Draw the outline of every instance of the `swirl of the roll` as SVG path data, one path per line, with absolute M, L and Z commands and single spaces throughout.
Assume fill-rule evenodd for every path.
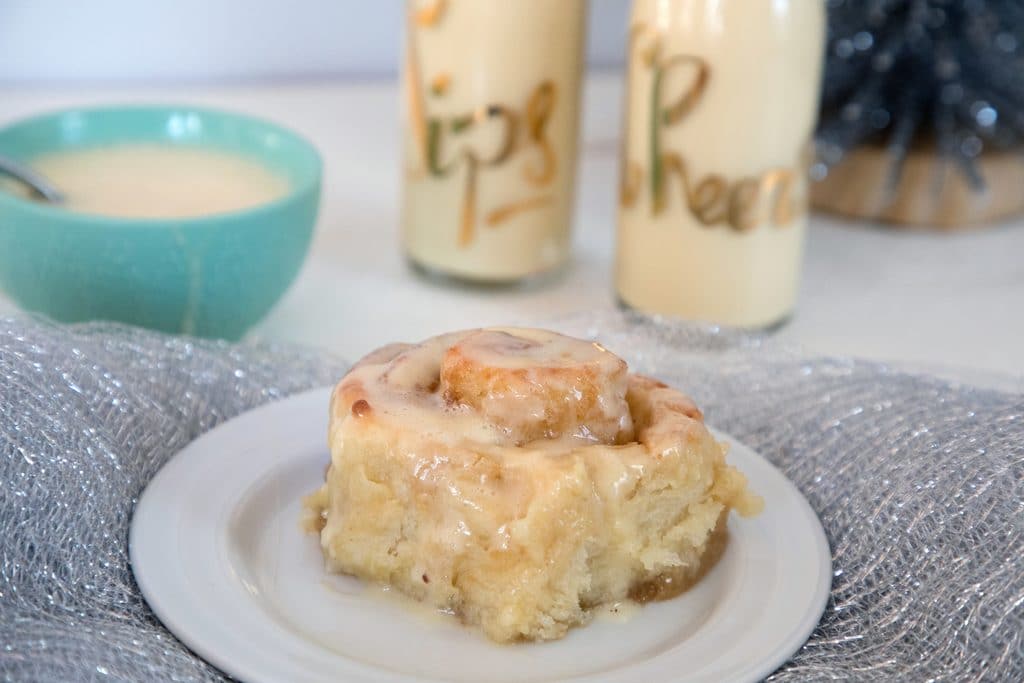
M 339 385 L 335 398 L 342 411 L 348 408 L 355 417 L 372 414 L 399 418 L 408 426 L 432 435 L 446 431 L 497 445 L 521 445 L 541 440 L 563 440 L 580 443 L 620 444 L 634 440 L 633 422 L 626 396 L 630 382 L 626 362 L 598 344 L 542 330 L 503 328 L 474 330 L 435 337 L 417 345 L 398 344 L 385 347 L 362 359 Z

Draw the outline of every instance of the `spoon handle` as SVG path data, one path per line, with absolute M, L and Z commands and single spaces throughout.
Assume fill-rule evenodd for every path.
M 34 194 L 51 203 L 61 203 L 64 199 L 64 195 L 47 179 L 27 166 L 8 157 L 0 155 L 0 174 L 6 174 L 21 182 L 30 188 Z

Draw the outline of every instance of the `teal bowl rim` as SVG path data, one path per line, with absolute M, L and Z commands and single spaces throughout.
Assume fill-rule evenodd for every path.
M 311 153 L 313 164 L 308 180 L 295 184 L 290 184 L 288 192 L 279 198 L 247 208 L 178 218 L 168 217 L 155 218 L 116 216 L 76 211 L 20 197 L 10 192 L 0 190 L 0 209 L 9 208 L 63 221 L 93 226 L 152 228 L 181 228 L 224 219 L 243 219 L 274 211 L 294 201 L 306 193 L 316 192 L 322 183 L 323 161 L 318 149 L 309 139 L 293 130 L 266 118 L 229 110 L 183 104 L 126 104 L 60 108 L 18 119 L 0 127 L 0 136 L 13 129 L 42 121 L 59 119 L 74 114 L 97 114 L 140 111 L 145 112 L 195 113 L 201 116 L 216 116 L 258 124 L 292 139 Z M 125 142 L 142 142 L 153 139 L 126 137 Z M 213 149 L 213 146 L 197 145 Z

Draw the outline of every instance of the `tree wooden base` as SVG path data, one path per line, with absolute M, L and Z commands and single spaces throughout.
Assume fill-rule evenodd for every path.
M 978 160 L 979 170 L 985 182 L 985 190 L 973 191 L 959 167 L 940 158 L 936 152 L 928 150 L 914 150 L 907 156 L 900 179 L 895 188 L 889 188 L 891 161 L 883 147 L 865 146 L 851 151 L 843 161 L 832 169 L 824 180 L 811 185 L 811 202 L 815 208 L 856 218 L 876 220 L 906 226 L 950 230 L 970 228 L 1000 220 L 1024 212 L 1024 153 L 985 153 Z

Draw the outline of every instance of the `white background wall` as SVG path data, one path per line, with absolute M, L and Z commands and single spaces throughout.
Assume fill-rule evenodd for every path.
M 404 0 L 0 0 L 0 83 L 41 84 L 58 82 L 133 81 L 214 81 L 329 76 L 370 77 L 394 73 L 400 53 Z M 590 0 L 588 53 L 591 65 L 606 66 L 621 62 L 629 0 Z M 475 2 L 513 2 L 517 0 L 468 0 Z

